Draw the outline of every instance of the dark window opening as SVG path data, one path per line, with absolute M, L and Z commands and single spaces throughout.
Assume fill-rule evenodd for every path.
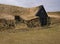
M 15 20 L 17 21 L 21 21 L 21 20 L 20 16 L 15 16 Z

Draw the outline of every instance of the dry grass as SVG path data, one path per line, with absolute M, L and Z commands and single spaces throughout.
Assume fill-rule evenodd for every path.
M 31 16 L 34 16 L 35 19 L 35 14 L 38 11 L 39 7 L 35 7 L 35 8 L 23 8 L 24 7 L 10 6 L 10 5 L 4 5 L 4 4 L 0 4 L 0 15 L 7 15 L 8 17 L 9 15 L 13 15 L 14 16 L 17 15 L 23 18 L 22 18 L 27 20 L 27 19 L 32 19 L 30 18 Z M 29 18 L 28 18 L 29 17 Z M 33 17 L 32 18 L 33 18 Z
M 19 24 L 22 25 L 21 29 L 19 25 L 15 26 L 18 28 L 14 29 L 7 29 L 3 28 L 5 29 L 0 29 L 1 30 L 0 33 L 0 44 L 60 44 L 60 19 L 56 18 L 53 18 L 52 16 L 51 21 L 51 25 L 48 27 L 39 27 L 33 28 L 29 28 L 25 27 L 27 28 L 23 27 L 26 25 Z M 47 13 L 50 15 L 60 15 L 60 11 L 59 13 L 57 12 L 58 13 L 54 12 L 56 13 Z M 11 10 L 10 6 L 6 6 L 5 7 L 7 10 L 8 8 L 6 7 L 9 7 Z M 16 7 L 11 9 L 16 10 Z M 2 13 L 2 10 L 3 12 L 4 14 L 4 11 L 2 9 L 1 13 L 0 14 Z M 3 9 L 5 8 L 2 8 L 2 4 L 0 7 Z M 16 14 L 18 13 L 14 13 L 13 15 Z M 19 10 L 19 6 L 18 8 L 17 6 L 18 9 L 17 10 Z M 10 10 L 8 12 L 9 15 L 10 13 L 9 12 Z M 10 14 L 12 15 L 12 13 Z M 20 10 L 21 10 L 21 9 L 20 8 Z M 4 10 L 7 11 L 5 13 L 8 11 Z M 17 11 L 15 11 L 15 12 L 16 12 Z M 18 12 L 20 13 L 19 11 Z M 25 11 L 24 10 L 24 12 L 25 12 Z M 27 13 L 28 13 L 28 12 L 27 11 Z M 21 14 L 22 14 L 23 13 L 21 13 Z M 18 14 L 18 15 L 19 15 L 20 14 Z
M 52 20 L 51 19 L 52 23 L 51 25 L 48 29 L 47 27 L 41 28 L 43 27 L 39 28 L 38 27 L 36 28 L 25 28 L 15 29 L 11 29 L 10 31 L 10 29 L 2 31 L 1 33 L 0 31 L 0 44 L 60 44 L 60 23 L 59 19 L 51 18 Z

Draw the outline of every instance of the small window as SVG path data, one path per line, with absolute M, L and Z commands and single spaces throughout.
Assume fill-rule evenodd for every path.
M 18 21 L 20 21 L 20 19 L 21 21 L 20 16 L 15 16 L 15 20 Z

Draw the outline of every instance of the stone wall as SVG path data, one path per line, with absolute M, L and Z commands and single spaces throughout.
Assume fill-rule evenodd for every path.
M 12 20 L 0 19 L 0 29 L 3 28 L 15 28 L 15 22 L 16 21 Z

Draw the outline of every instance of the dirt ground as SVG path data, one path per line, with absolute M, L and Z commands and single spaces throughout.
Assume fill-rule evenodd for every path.
M 59 21 L 60 19 L 59 18 L 56 18 L 54 16 L 51 18 L 51 22 L 52 24 L 49 27 L 37 27 L 37 28 L 6 29 L 8 30 L 0 31 L 0 44 L 60 44 L 60 21 Z M 52 13 L 53 15 L 55 15 L 55 13 Z M 50 12 L 49 14 L 51 14 Z M 56 14 L 57 15 L 57 14 Z

